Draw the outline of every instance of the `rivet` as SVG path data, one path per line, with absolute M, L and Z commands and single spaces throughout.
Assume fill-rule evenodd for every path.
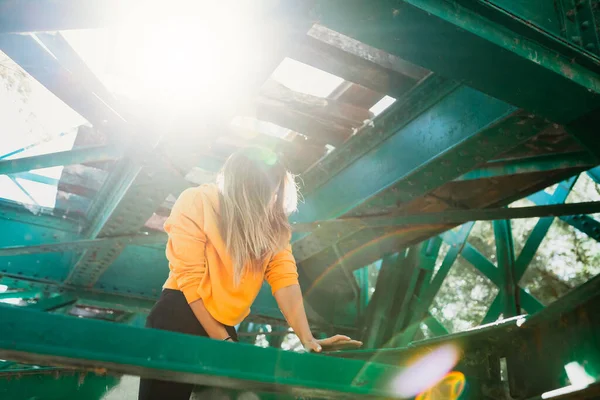
M 595 47 L 594 43 L 588 43 L 585 45 L 585 49 L 592 51 L 594 50 L 596 46 Z
M 589 28 L 590 24 L 590 22 L 586 20 L 587 21 L 583 21 L 580 25 L 583 30 L 585 30 Z
M 571 40 L 574 42 L 578 44 L 582 43 L 581 42 L 581 37 L 579 36 L 573 36 L 572 35 Z

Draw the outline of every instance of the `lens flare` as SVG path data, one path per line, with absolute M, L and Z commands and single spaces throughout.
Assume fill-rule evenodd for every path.
M 465 378 L 464 374 L 458 371 L 452 371 L 445 376 L 439 383 L 415 397 L 415 400 L 455 400 L 459 398 L 463 391 L 465 386 Z
M 441 383 L 450 375 L 449 373 L 455 366 L 460 356 L 460 351 L 455 345 L 447 344 L 434 349 L 408 365 L 392 382 L 392 390 L 402 397 L 413 397 L 421 393 L 425 393 L 436 385 Z M 426 399 L 430 400 L 435 399 L 446 399 L 446 397 L 421 397 L 422 400 Z

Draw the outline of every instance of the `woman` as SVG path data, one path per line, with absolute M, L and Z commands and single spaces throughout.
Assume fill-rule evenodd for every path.
M 310 330 L 303 304 L 296 266 L 290 247 L 291 230 L 286 216 L 297 208 L 297 189 L 293 178 L 273 152 L 258 148 L 248 148 L 233 154 L 226 162 L 220 174 L 217 185 L 205 185 L 185 190 L 177 200 L 164 226 L 169 236 L 166 250 L 170 271 L 161 296 L 146 321 L 148 327 L 210 337 L 217 340 L 236 341 L 235 327 L 250 313 L 250 307 L 266 279 L 284 316 L 307 350 L 318 352 L 324 347 L 339 345 L 362 345 L 341 334 L 324 340 L 315 339 Z M 194 385 L 143 379 L 140 384 L 139 399 L 189 399 Z

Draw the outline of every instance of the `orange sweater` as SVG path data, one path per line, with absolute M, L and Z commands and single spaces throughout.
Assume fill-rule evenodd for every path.
M 262 285 L 263 279 L 269 283 L 273 293 L 282 288 L 299 283 L 297 270 L 290 245 L 284 250 L 272 256 L 263 266 L 263 275 L 249 273 L 242 276 L 240 285 L 235 287 L 233 281 L 233 265 L 219 230 L 219 195 L 217 185 L 211 184 L 185 190 L 177 200 L 164 227 L 169 236 L 166 251 L 170 272 L 164 288 L 181 290 L 189 303 L 202 299 L 206 308 L 215 319 L 223 324 L 232 326 L 241 322 L 250 313 L 250 308 Z

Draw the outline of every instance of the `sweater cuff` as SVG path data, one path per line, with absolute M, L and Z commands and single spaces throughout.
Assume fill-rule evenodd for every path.
M 201 298 L 200 294 L 199 294 L 196 286 L 191 286 L 193 287 L 182 288 L 181 290 L 183 293 L 188 303 L 189 304 L 194 302 Z
M 272 295 L 276 293 L 275 292 L 286 287 L 294 285 L 299 284 L 298 278 L 296 277 L 285 277 L 287 278 L 282 278 L 271 284 Z

